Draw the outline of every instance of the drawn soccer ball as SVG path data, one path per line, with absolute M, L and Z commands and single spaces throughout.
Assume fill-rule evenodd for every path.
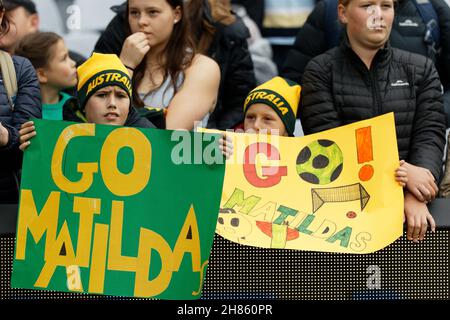
M 339 147 L 335 142 L 328 140 L 318 140 L 311 143 L 301 150 L 297 158 L 297 167 L 296 165 L 297 172 L 302 179 L 307 182 L 313 184 L 325 185 L 330 183 L 337 179 L 341 173 L 343 168 L 343 155 Z
M 244 243 L 246 237 L 250 235 L 252 231 L 252 225 L 249 219 L 245 215 L 238 213 L 232 208 L 221 208 L 219 212 L 218 222 L 216 226 L 216 232 L 227 239 L 232 240 L 238 243 Z

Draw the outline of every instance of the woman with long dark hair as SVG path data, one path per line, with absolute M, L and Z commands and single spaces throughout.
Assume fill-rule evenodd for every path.
M 196 121 L 202 121 L 205 125 L 209 115 L 214 109 L 216 103 L 220 78 L 220 71 L 218 65 L 211 59 L 195 52 L 195 46 L 190 35 L 189 21 L 185 16 L 183 0 L 127 0 L 127 19 L 131 35 L 125 40 L 120 57 L 123 63 L 133 75 L 133 100 L 137 107 L 143 106 L 150 108 L 162 108 L 166 110 L 165 120 L 167 129 L 182 129 L 193 130 Z
M 183 2 L 185 7 L 184 18 L 188 17 L 191 30 L 188 34 L 194 38 L 194 44 L 197 52 L 212 58 L 219 65 L 221 74 L 217 104 L 208 121 L 208 127 L 222 129 L 232 128 L 243 120 L 242 106 L 247 95 L 256 85 L 253 63 L 247 45 L 247 39 L 250 35 L 242 20 L 236 17 L 231 11 L 230 0 L 188 0 Z M 117 14 L 109 24 L 101 36 L 95 47 L 94 52 L 113 53 L 120 55 L 125 39 L 130 35 L 127 4 L 123 4 L 112 8 Z M 161 117 L 155 117 L 150 119 L 160 127 L 164 127 L 160 120 Z M 136 107 L 144 105 L 142 103 Z

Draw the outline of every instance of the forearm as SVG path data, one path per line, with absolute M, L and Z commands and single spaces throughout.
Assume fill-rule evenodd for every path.
M 200 103 L 197 105 L 186 105 L 181 107 L 173 104 L 171 104 L 167 110 L 166 118 L 165 118 L 167 130 L 193 130 L 197 122 L 201 122 L 204 118 L 208 112 L 212 105 L 211 103 L 208 108 L 205 104 Z
M 442 160 L 445 143 L 446 121 L 443 105 L 441 86 L 438 75 L 431 61 L 427 60 L 423 76 L 418 82 L 419 86 L 416 95 L 416 108 L 414 120 L 411 133 L 411 138 L 407 160 L 412 164 L 429 169 L 433 174 L 436 180 L 439 180 L 442 164 Z
M 436 180 L 439 181 L 442 169 L 442 162 L 445 144 L 446 121 L 445 116 L 442 111 L 434 110 L 428 110 L 428 112 L 423 112 L 419 114 L 413 128 L 412 136 L 409 149 L 407 161 L 414 165 L 425 168 L 431 171 Z

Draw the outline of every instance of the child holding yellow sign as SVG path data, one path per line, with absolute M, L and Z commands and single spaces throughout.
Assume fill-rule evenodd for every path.
M 301 86 L 290 80 L 279 77 L 275 77 L 251 91 L 247 97 L 244 106 L 244 119 L 243 128 L 246 133 L 261 133 L 265 132 L 269 134 L 284 136 L 294 136 L 295 122 L 300 99 L 301 90 Z M 407 184 L 407 169 L 403 166 L 404 162 L 403 159 L 400 163 L 400 167 L 396 170 L 395 175 L 396 181 L 403 187 Z
M 276 77 L 252 90 L 247 97 L 244 104 L 244 128 L 245 132 L 251 132 L 258 133 L 265 130 L 270 134 L 284 136 L 293 136 L 297 110 L 299 104 L 301 89 L 300 85 L 280 77 Z
M 244 106 L 244 119 L 243 128 L 246 133 L 264 133 L 282 136 L 294 136 L 295 123 L 298 107 L 300 102 L 301 86 L 294 82 L 280 77 L 275 77 L 251 91 L 247 97 Z M 408 181 L 407 172 L 407 168 L 403 159 L 395 172 L 395 180 L 404 188 Z

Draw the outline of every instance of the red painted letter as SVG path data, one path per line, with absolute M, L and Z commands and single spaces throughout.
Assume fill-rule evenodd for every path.
M 264 178 L 259 177 L 257 174 L 255 163 L 256 156 L 261 153 L 266 155 L 268 160 L 280 160 L 280 156 L 279 152 L 275 147 L 270 144 L 264 143 L 257 143 L 248 146 L 245 151 L 244 155 L 245 159 L 243 168 L 244 170 L 244 174 L 248 182 L 254 186 L 260 188 L 268 188 L 278 184 L 281 180 L 282 177 L 287 175 L 287 167 L 285 166 L 277 167 L 279 166 L 262 166 L 262 174 Z

